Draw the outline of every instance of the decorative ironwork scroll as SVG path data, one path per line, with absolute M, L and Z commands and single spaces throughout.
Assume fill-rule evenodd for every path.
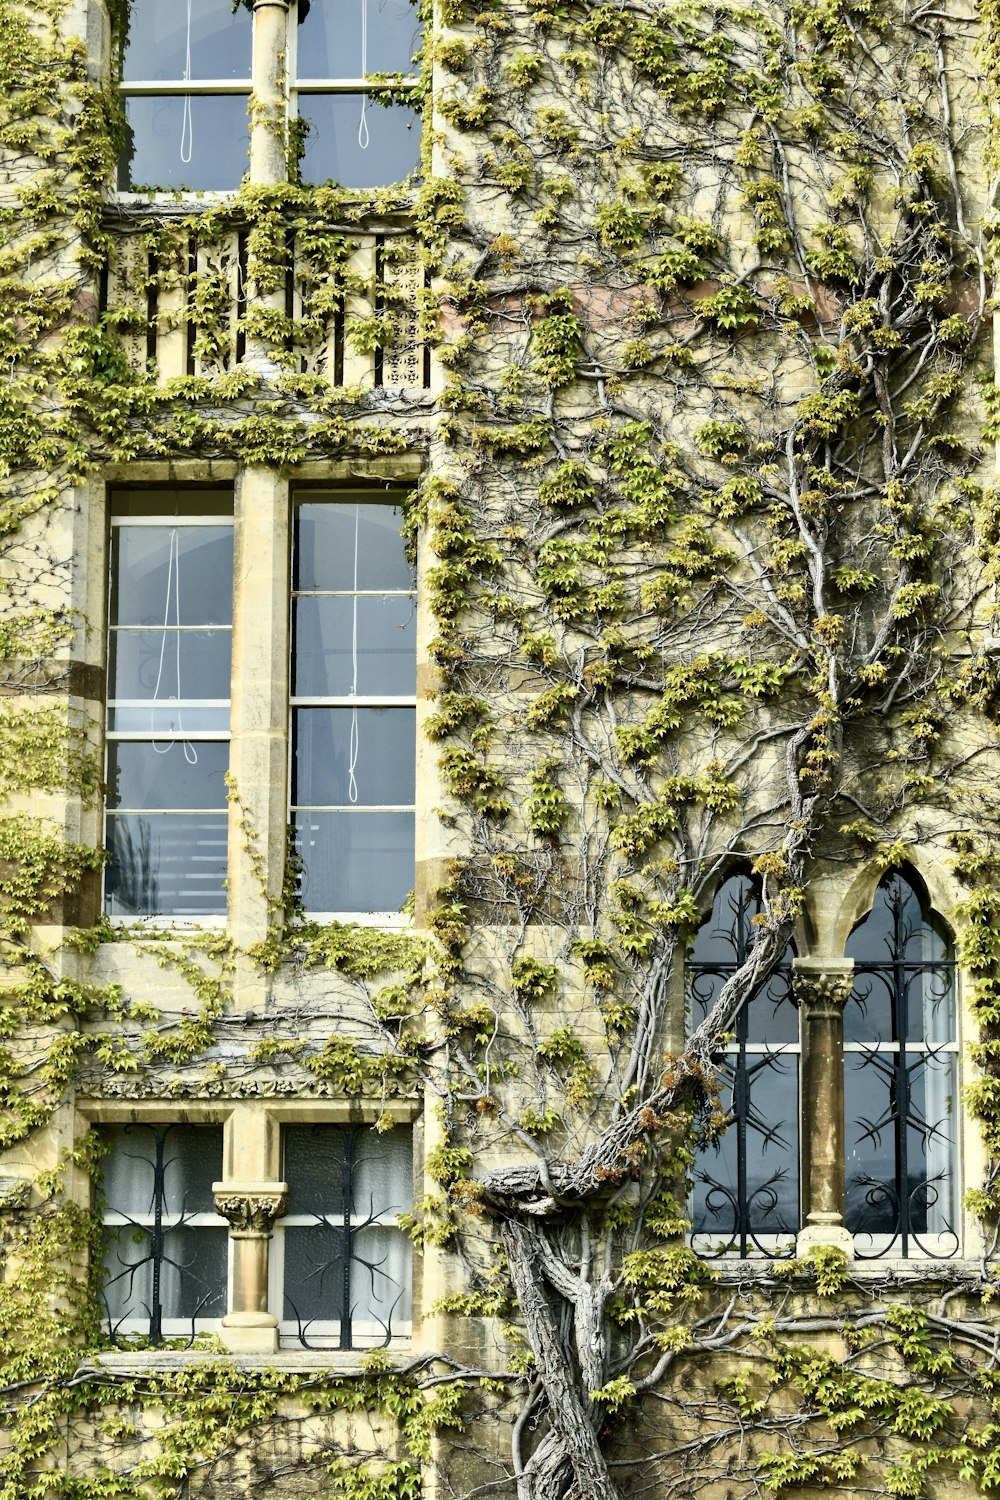
M 799 1221 L 798 1079 L 799 1019 L 791 993 L 791 963 L 795 949 L 790 944 L 776 969 L 739 1012 L 732 1041 L 716 1059 L 723 1086 L 722 1106 L 731 1119 L 725 1133 L 699 1147 L 695 1161 L 692 1212 L 692 1244 L 702 1256 L 765 1254 L 771 1257 L 792 1254 Z M 717 893 L 711 915 L 701 927 L 693 945 L 686 971 L 692 1028 L 708 1014 L 727 979 L 745 962 L 755 939 L 754 918 L 762 908 L 758 884 L 747 874 L 736 874 L 724 882 Z
M 857 1258 L 924 1254 L 947 1258 L 958 1253 L 957 1100 L 957 1056 L 954 949 L 941 923 L 931 910 L 912 872 L 896 871 L 880 882 L 871 911 L 851 935 L 846 952 L 855 961 L 855 983 L 845 1011 L 846 1223 L 854 1235 Z

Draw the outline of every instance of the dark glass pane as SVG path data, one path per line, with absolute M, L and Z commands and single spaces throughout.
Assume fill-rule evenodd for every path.
M 160 742 L 114 741 L 108 745 L 108 807 L 139 810 L 166 809 L 186 810 L 201 809 L 223 810 L 226 806 L 225 774 L 228 768 L 230 746 L 224 741 L 188 741 L 166 738 Z
M 350 1276 L 351 1315 L 354 1335 L 380 1342 L 392 1336 L 400 1323 L 410 1321 L 411 1246 L 406 1237 L 398 1230 L 373 1227 L 358 1231 L 353 1237 Z
M 341 812 L 299 814 L 295 820 L 296 844 L 305 864 L 301 895 L 307 911 L 335 913 L 398 912 L 414 884 L 414 818 L 412 813 L 363 813 Z
M 894 976 L 892 970 L 864 969 L 858 967 L 855 971 L 853 989 L 844 1011 L 844 1038 L 846 1042 L 870 1043 L 875 1042 L 892 1042 L 895 1038 L 895 1029 L 893 998 L 894 994 Z
M 221 1227 L 184 1227 L 168 1230 L 164 1236 L 164 1258 L 161 1270 L 161 1299 L 164 1319 L 222 1318 L 226 1311 L 228 1231 Z
M 757 935 L 753 920 L 762 906 L 751 877 L 741 873 L 726 879 L 717 892 L 710 915 L 697 932 L 686 967 L 692 1029 L 705 1019 L 718 999 L 726 980 L 747 959 Z M 789 944 L 776 970 L 751 999 L 737 1020 L 736 1027 L 742 1041 L 765 1043 L 796 1043 L 799 1035 L 798 1012 L 791 1000 L 790 968 L 795 946 Z
M 318 1124 L 284 1127 L 282 1133 L 284 1156 L 283 1175 L 289 1186 L 289 1215 L 310 1214 L 340 1216 L 344 1208 L 344 1180 L 348 1165 L 346 1150 L 349 1133 L 337 1125 Z
M 344 1248 L 344 1233 L 342 1229 L 321 1225 L 309 1226 L 287 1226 L 284 1231 L 284 1320 L 297 1325 L 303 1332 L 310 1321 L 339 1321 L 342 1316 L 345 1295 L 343 1254 Z
M 227 525 L 185 526 L 182 522 L 173 526 L 117 526 L 112 529 L 112 576 L 110 621 L 113 626 L 143 625 L 160 631 L 165 626 L 191 626 L 232 625 L 233 528 Z M 228 696 L 228 692 L 210 695 L 183 681 L 180 696 Z
M 896 1059 L 894 1053 L 877 1054 L 864 1052 L 845 1055 L 845 1099 L 846 1225 L 853 1233 L 867 1235 L 896 1235 L 900 1222 L 900 1193 L 897 1178 L 897 1112 L 893 1073 Z
M 367 1129 L 355 1137 L 354 1171 L 352 1177 L 352 1218 L 357 1222 L 382 1217 L 392 1217 L 408 1209 L 412 1200 L 412 1137 L 409 1129 L 401 1127 L 382 1133 Z
M 248 168 L 248 95 L 189 95 L 190 115 L 185 114 L 185 95 L 125 96 L 126 121 L 125 144 L 119 166 L 119 190 L 163 188 L 197 191 L 229 190 L 238 188 Z
M 307 597 L 295 600 L 294 631 L 293 694 L 300 696 L 345 696 L 355 691 L 358 696 L 380 697 L 414 695 L 416 688 L 416 618 L 414 601 L 408 596 L 363 596 Z
M 293 711 L 294 800 L 294 806 L 371 806 L 413 803 L 415 792 L 415 710 L 407 708 L 304 708 Z
M 420 116 L 416 110 L 407 105 L 379 106 L 362 95 L 323 95 L 299 93 L 298 113 L 309 125 L 301 167 L 303 180 L 311 184 L 332 181 L 349 188 L 377 187 L 401 181 L 420 167 Z
M 147 699 L 150 706 L 130 710 L 127 721 L 120 710 L 113 727 L 147 731 L 205 727 L 228 729 L 228 711 L 216 712 L 210 725 L 202 718 L 195 723 L 192 713 L 172 708 L 169 700 L 203 698 L 228 699 L 230 694 L 231 660 L 231 631 L 176 630 L 170 628 L 154 630 L 128 629 L 111 631 L 109 668 L 111 697 L 121 699 Z
M 406 558 L 400 530 L 404 520 L 400 506 L 365 502 L 346 493 L 300 503 L 296 512 L 295 551 L 295 589 L 308 591 L 413 590 L 414 584 L 412 569 Z
M 177 813 L 156 816 L 108 814 L 108 840 L 111 857 L 105 876 L 106 907 L 110 915 L 127 916 L 164 915 L 204 917 L 226 913 L 227 819 L 225 815 Z
M 124 58 L 124 78 L 147 80 L 162 79 L 179 80 L 185 78 L 188 38 L 188 0 L 131 0 L 127 49 Z M 242 7 L 234 15 L 231 0 L 192 0 L 190 38 L 190 76 L 195 79 L 250 78 L 252 19 Z
M 298 77 L 315 79 L 358 78 L 365 76 L 362 53 L 362 14 L 367 21 L 367 72 L 413 72 L 412 59 L 420 44 L 416 7 L 407 0 L 312 0 L 308 15 L 301 23 L 298 32 Z
M 954 1232 L 958 1225 L 957 1138 L 958 1104 L 956 1055 L 949 1053 L 908 1056 L 909 1106 L 907 1136 L 907 1172 L 910 1189 L 909 1213 L 914 1231 L 936 1234 Z
M 223 1132 L 221 1127 L 193 1126 L 173 1126 L 166 1132 L 164 1140 L 164 1198 L 166 1211 L 173 1214 L 215 1213 L 212 1184 L 223 1178 Z
M 122 1319 L 149 1320 L 152 1314 L 152 1295 L 153 1267 L 150 1234 L 131 1225 L 105 1226 L 103 1233 L 103 1291 L 109 1319 L 113 1329 Z
M 906 1041 L 939 1044 L 953 1040 L 955 1035 L 954 968 L 950 965 L 935 966 L 929 964 L 919 967 L 908 966 L 904 973 L 907 1024 Z
M 720 1139 L 699 1149 L 695 1160 L 692 1223 L 694 1234 L 711 1236 L 722 1249 L 751 1250 L 753 1235 L 793 1235 L 799 1227 L 798 1057 L 793 1054 L 745 1055 L 745 1071 L 731 1066 L 733 1059 L 727 1059 L 723 1071 L 727 1082 L 721 1106 L 743 1118 L 734 1119 Z

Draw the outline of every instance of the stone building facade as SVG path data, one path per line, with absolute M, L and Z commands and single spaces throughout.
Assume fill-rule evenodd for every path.
M 686 4 L 379 4 L 374 0 L 2 0 L 3 350 L 10 370 L 0 405 L 4 732 L 0 864 L 4 940 L 1 1344 L 9 1399 L 0 1500 L 41 1496 L 541 1496 L 971 1493 L 994 1482 L 997 878 L 996 393 L 990 337 L 993 21 L 989 8 Z

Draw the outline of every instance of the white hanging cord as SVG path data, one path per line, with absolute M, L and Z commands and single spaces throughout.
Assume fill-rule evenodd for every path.
M 367 77 L 368 69 L 367 59 L 368 43 L 368 0 L 360 0 L 361 6 L 361 78 Z M 365 150 L 369 147 L 370 137 L 366 117 L 367 99 L 366 91 L 362 96 L 358 136 L 359 149 Z
M 351 697 L 356 699 L 357 693 L 358 643 L 358 565 L 359 543 L 359 516 L 360 506 L 356 502 L 355 512 L 352 643 L 352 676 Z M 349 780 L 349 799 L 352 804 L 357 803 L 358 797 L 356 774 L 359 750 L 358 711 L 356 705 L 352 710 L 352 719 L 350 735 L 348 776 Z
M 158 754 L 167 754 L 176 742 L 176 733 L 168 743 L 161 745 L 156 738 L 156 712 L 165 661 L 167 634 L 170 624 L 171 603 L 173 603 L 175 627 L 180 625 L 179 582 L 179 536 L 176 528 L 171 530 L 168 548 L 168 573 L 157 677 L 153 693 L 150 723 L 153 751 Z M 175 628 L 173 632 L 176 644 L 175 650 L 176 698 L 181 697 L 181 630 Z M 198 759 L 196 749 L 188 740 L 182 739 L 185 760 L 192 765 L 197 764 Z M 183 735 L 182 713 L 179 706 L 176 711 L 176 731 Z
M 187 92 L 183 97 L 182 126 L 180 148 L 180 161 L 186 165 L 191 162 L 193 151 L 193 122 L 191 93 Z M 186 45 L 184 81 L 190 83 L 192 74 L 192 12 L 193 0 L 187 0 Z

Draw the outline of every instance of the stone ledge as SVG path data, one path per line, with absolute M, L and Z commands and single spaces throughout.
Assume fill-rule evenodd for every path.
M 311 1372 L 326 1371 L 339 1375 L 366 1375 L 363 1362 L 367 1354 L 377 1352 L 387 1355 L 393 1367 L 403 1367 L 414 1358 L 411 1342 L 402 1340 L 385 1350 L 281 1350 L 272 1354 L 230 1353 L 224 1350 L 189 1349 L 185 1350 L 113 1350 L 100 1352 L 78 1366 L 76 1377 L 92 1369 L 96 1376 L 103 1372 L 136 1376 L 175 1373 L 179 1370 L 224 1362 L 236 1369 L 251 1371 Z

